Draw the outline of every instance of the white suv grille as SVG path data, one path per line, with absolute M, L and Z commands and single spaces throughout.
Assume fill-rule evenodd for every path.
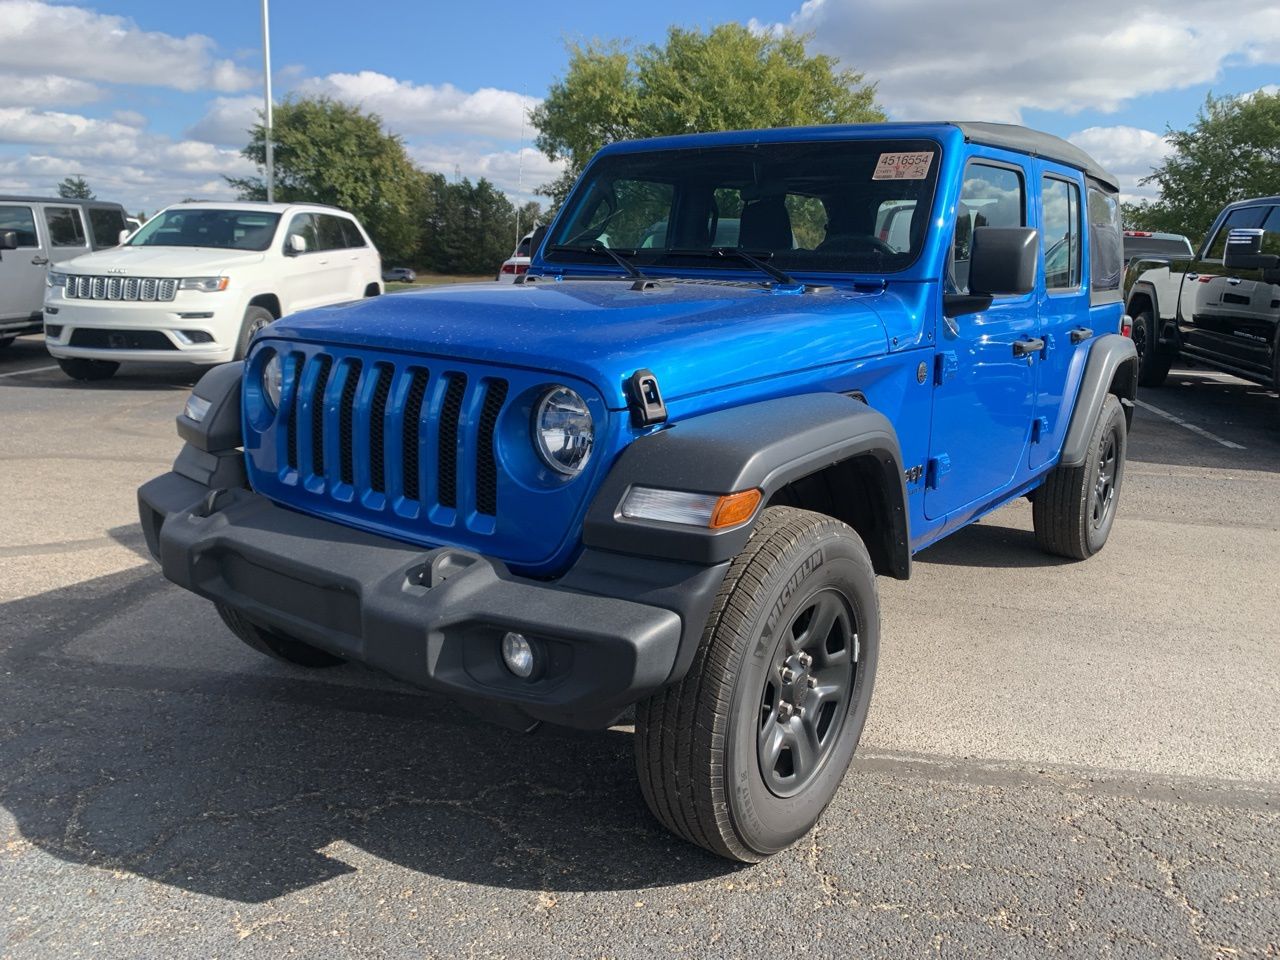
M 156 301 L 165 302 L 174 300 L 179 283 L 178 279 L 132 278 L 78 275 L 67 275 L 64 296 L 70 299 L 114 300 L 127 301 Z

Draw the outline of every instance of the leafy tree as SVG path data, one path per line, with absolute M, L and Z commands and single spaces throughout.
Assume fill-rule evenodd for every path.
M 665 44 L 632 48 L 616 43 L 570 44 L 568 73 L 551 87 L 549 95 L 529 116 L 538 133 L 536 144 L 549 158 L 568 160 L 568 169 L 560 179 L 541 188 L 560 203 L 584 165 L 599 148 L 615 140 L 694 132 L 798 125 L 877 121 L 885 116 L 874 100 L 875 86 L 864 82 L 863 74 L 838 68 L 832 57 L 807 54 L 804 37 L 793 34 L 758 34 L 737 23 L 719 25 L 708 32 L 671 27 Z
M 468 178 L 451 184 L 439 173 L 422 174 L 422 188 L 417 209 L 422 225 L 419 262 L 429 270 L 440 273 L 466 275 L 493 275 L 515 247 L 516 208 L 505 195 L 484 178 L 473 184 Z M 541 212 L 536 203 L 522 207 L 521 231 L 527 232 Z
M 416 253 L 420 227 L 414 216 L 423 175 L 409 159 L 401 139 L 385 131 L 379 116 L 325 97 L 289 99 L 275 107 L 273 122 L 275 193 L 276 200 L 329 203 L 354 213 L 366 227 L 386 260 L 409 260 Z M 260 177 L 226 178 L 243 199 L 266 199 L 265 179 Z M 242 154 L 261 167 L 265 165 L 264 129 L 257 123 Z
M 1185 130 L 1167 132 L 1174 151 L 1141 182 L 1158 184 L 1161 198 L 1149 203 L 1124 205 L 1125 225 L 1130 228 L 1186 234 L 1195 243 L 1206 233 L 1217 213 L 1228 203 L 1245 198 L 1280 194 L 1280 94 L 1255 93 L 1244 97 L 1208 97 L 1191 126 Z
M 95 195 L 84 178 L 78 175 L 65 178 L 58 184 L 57 189 L 59 197 L 67 199 L 76 199 L 91 200 L 95 199 Z

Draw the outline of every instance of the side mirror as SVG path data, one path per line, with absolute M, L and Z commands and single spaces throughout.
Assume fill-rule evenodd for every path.
M 0 232 L 0 250 L 14 250 L 18 248 L 17 232 L 13 230 L 4 230 Z
M 307 240 L 301 235 L 297 234 L 293 234 L 288 237 L 285 254 L 289 256 L 296 256 L 305 253 L 307 249 Z
M 118 238 L 118 245 L 123 245 L 131 235 L 132 231 L 126 228 L 119 231 Z
M 1028 294 L 1034 290 L 1038 255 L 1038 230 L 1025 227 L 984 227 L 975 228 L 972 235 L 969 277 L 970 293 L 994 296 L 1015 296 Z
M 540 225 L 533 231 L 529 249 L 529 253 L 531 260 L 536 257 L 545 239 L 548 229 L 548 225 Z
M 1237 228 L 1229 231 L 1224 254 L 1224 266 L 1229 269 L 1257 269 L 1270 270 L 1280 265 L 1280 256 L 1261 253 L 1265 230 L 1258 228 Z

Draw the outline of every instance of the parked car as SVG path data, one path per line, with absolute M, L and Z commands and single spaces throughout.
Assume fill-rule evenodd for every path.
M 49 272 L 44 306 L 46 345 L 68 377 L 94 381 L 114 375 L 121 361 L 221 363 L 243 356 L 254 333 L 274 320 L 297 310 L 376 296 L 382 292 L 380 256 L 363 228 L 351 213 L 319 204 L 216 203 L 181 203 L 161 210 L 120 247 L 68 260 Z
M 1280 196 L 1240 201 L 1223 208 L 1192 258 L 1144 257 L 1130 262 L 1126 276 L 1127 310 L 1134 318 L 1133 336 L 1140 358 L 1140 384 L 1159 387 L 1165 380 L 1173 363 L 1181 356 L 1280 391 Z
M 18 335 L 40 331 L 42 326 L 41 308 L 45 289 L 45 279 L 49 264 L 59 264 L 92 250 L 99 250 L 117 245 L 126 217 L 123 207 L 111 202 L 0 195 L 0 232 L 13 231 L 16 247 L 0 261 L 0 349 L 9 346 Z
M 1124 266 L 1127 267 L 1129 261 L 1135 258 L 1190 258 L 1195 254 L 1190 240 L 1185 236 L 1172 233 L 1126 230 L 1123 236 Z
M 527 272 L 530 261 L 530 246 L 533 234 L 529 233 L 522 237 L 513 253 L 501 266 L 496 281 L 506 283 L 514 283 L 516 279 Z
M 411 269 L 404 267 L 393 267 L 383 271 L 382 276 L 384 282 L 396 282 L 413 283 L 416 279 L 416 273 Z
M 897 123 L 684 136 L 606 146 L 586 168 L 554 223 L 531 240 L 532 265 L 521 287 L 471 285 L 288 317 L 259 334 L 244 361 L 215 368 L 196 385 L 177 424 L 185 445 L 173 468 L 138 492 L 145 539 L 168 579 L 214 602 L 227 627 L 256 651 L 313 668 L 353 660 L 460 699 L 523 730 L 543 721 L 605 728 L 634 703 L 640 787 L 654 815 L 677 835 L 727 858 L 756 862 L 803 837 L 836 793 L 864 727 L 881 647 L 877 575 L 909 578 L 913 554 L 1011 500 L 1031 496 L 1035 538 L 1047 553 L 1080 560 L 1102 550 L 1118 513 L 1139 360 L 1121 331 L 1119 185 L 1077 146 L 1018 126 L 980 123 Z M 738 247 L 713 245 L 715 210 L 739 204 Z M 910 223 L 882 240 L 880 210 L 912 200 Z M 804 210 L 812 245 L 798 245 L 789 210 Z M 679 224 L 644 249 L 650 224 Z

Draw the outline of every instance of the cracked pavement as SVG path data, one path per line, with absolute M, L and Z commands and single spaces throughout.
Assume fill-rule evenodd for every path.
M 1274 606 L 1280 527 L 1280 404 L 1265 392 L 1221 376 L 1186 370 L 1143 399 L 1245 447 L 1233 451 L 1139 410 L 1117 527 L 1105 552 L 1085 564 L 1061 564 L 1036 552 L 1024 503 L 1014 504 L 920 555 L 911 583 L 881 582 L 886 636 L 869 727 L 845 786 L 815 832 L 797 847 L 753 868 L 728 864 L 667 836 L 648 815 L 635 784 L 629 728 L 519 736 L 486 724 L 453 705 L 350 666 L 310 673 L 265 660 L 234 640 L 207 604 L 165 583 L 147 557 L 134 519 L 134 487 L 167 467 L 179 446 L 171 426 L 194 372 L 128 370 L 108 384 L 73 384 L 48 366 L 38 341 L 23 339 L 0 360 L 0 385 L 0 483 L 9 504 L 0 549 L 0 958 L 443 957 L 1274 957 L 1280 954 L 1280 662 Z

